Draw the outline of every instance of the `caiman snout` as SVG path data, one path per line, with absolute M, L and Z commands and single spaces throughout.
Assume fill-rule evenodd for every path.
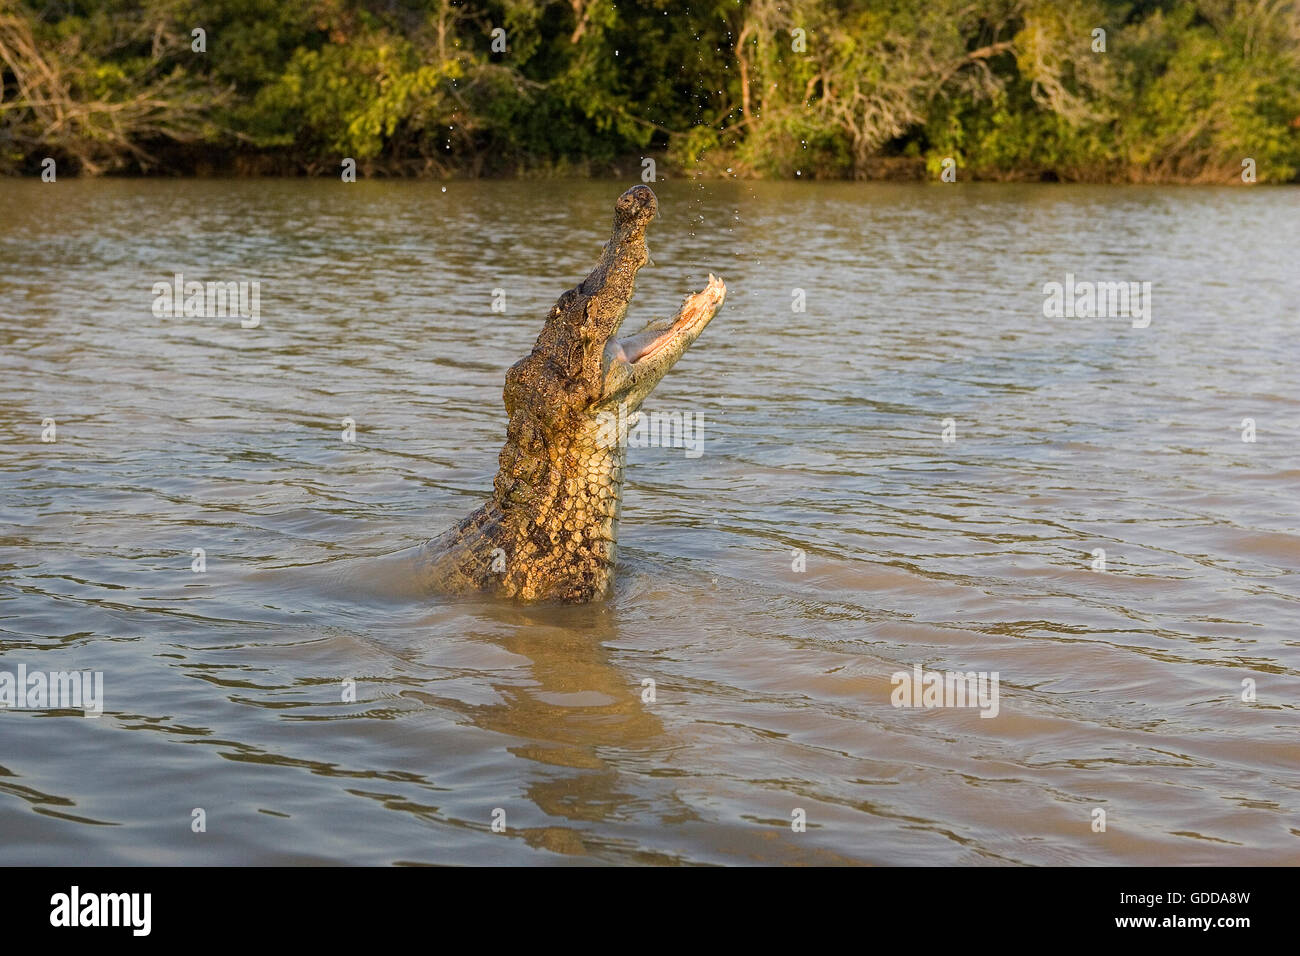
M 653 191 L 646 185 L 640 184 L 630 188 L 622 194 L 616 202 L 616 219 L 621 222 L 631 220 L 643 225 L 647 223 L 657 215 L 657 200 Z

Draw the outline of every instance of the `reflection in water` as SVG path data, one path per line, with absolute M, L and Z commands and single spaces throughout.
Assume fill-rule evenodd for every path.
M 426 597 L 406 588 L 401 553 L 472 511 L 488 491 L 503 436 L 503 372 L 531 346 L 545 312 L 595 261 L 621 183 L 429 183 L 9 181 L 0 198 L 0 668 L 102 670 L 106 713 L 88 720 L 65 711 L 0 713 L 0 861 L 42 863 L 519 863 L 523 862 L 1273 864 L 1300 860 L 1296 758 L 1300 441 L 1294 381 L 1300 194 L 1293 190 L 832 184 L 666 183 L 629 324 L 668 313 L 713 270 L 731 289 L 727 305 L 651 401 L 704 420 L 702 456 L 664 447 L 631 449 L 615 596 L 591 608 L 529 608 Z M 151 285 L 178 272 L 203 281 L 260 281 L 261 324 L 153 316 Z M 1000 674 L 1000 713 L 890 707 L 891 674 L 916 667 Z M 1070 275 L 1090 281 L 1151 282 L 1152 321 L 1044 318 L 1042 286 Z M 507 290 L 507 313 L 491 311 L 496 288 Z
M 616 640 L 617 623 L 605 605 L 555 609 L 543 615 L 525 608 L 502 605 L 484 608 L 486 614 L 509 631 L 500 644 L 503 650 L 526 660 L 527 682 L 493 683 L 500 702 L 472 704 L 417 691 L 408 695 L 455 711 L 479 728 L 508 736 L 517 742 L 507 748 L 511 754 L 561 771 L 532 779 L 525 791 L 529 800 L 551 818 L 591 822 L 615 819 L 640 802 L 635 784 L 623 782 L 619 768 L 602 755 L 612 749 L 625 756 L 664 747 L 664 729 L 643 700 L 645 689 L 612 666 L 605 645 Z M 554 826 L 518 831 L 528 843 L 562 853 L 586 854 L 581 831 Z

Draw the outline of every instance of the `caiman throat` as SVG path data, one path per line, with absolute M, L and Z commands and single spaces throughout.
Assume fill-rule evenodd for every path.
M 446 593 L 481 592 L 522 601 L 586 602 L 606 596 L 612 587 L 627 443 L 609 429 L 610 415 L 631 415 L 702 332 L 721 306 L 726 292 L 723 282 L 711 275 L 705 289 L 687 297 L 674 317 L 651 322 L 632 336 L 617 338 L 632 296 L 637 273 L 648 260 L 645 231 L 657 212 L 657 200 L 651 188 L 640 184 L 624 192 L 616 201 L 612 235 L 595 267 L 579 285 L 563 293 L 550 312 L 530 354 L 508 369 L 503 396 L 509 419 L 492 498 L 455 527 L 421 547 L 417 564 L 422 586 Z

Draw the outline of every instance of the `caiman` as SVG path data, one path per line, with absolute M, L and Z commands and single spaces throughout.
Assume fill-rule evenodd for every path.
M 507 370 L 503 397 L 509 421 L 491 499 L 453 528 L 420 547 L 415 560 L 420 587 L 445 593 L 479 592 L 526 602 L 585 603 L 608 595 L 613 583 L 626 456 L 625 434 L 611 439 L 610 418 L 626 421 L 707 326 L 725 299 L 725 285 L 711 274 L 704 290 L 688 296 L 673 318 L 650 322 L 633 336 L 617 338 L 633 294 L 636 275 L 649 258 L 644 234 L 659 210 L 656 196 L 648 186 L 638 185 L 621 194 L 615 205 L 612 234 L 593 270 L 579 285 L 563 293 L 550 311 L 530 354 Z

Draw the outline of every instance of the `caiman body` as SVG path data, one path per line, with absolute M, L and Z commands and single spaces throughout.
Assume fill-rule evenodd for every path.
M 675 317 L 647 324 L 640 332 L 621 341 L 616 337 L 632 297 L 637 274 L 648 258 L 644 232 L 657 213 L 657 199 L 648 186 L 638 185 L 621 194 L 616 204 L 612 235 L 594 269 L 578 286 L 565 292 L 550 311 L 531 353 L 508 369 L 503 397 L 509 420 L 491 500 L 447 532 L 423 545 L 415 562 L 422 587 L 448 593 L 481 592 L 524 601 L 588 602 L 608 594 L 613 582 L 626 455 L 626 435 L 611 434 L 609 419 L 626 421 L 715 315 L 725 296 L 725 285 L 711 275 L 705 289 L 687 298 Z

